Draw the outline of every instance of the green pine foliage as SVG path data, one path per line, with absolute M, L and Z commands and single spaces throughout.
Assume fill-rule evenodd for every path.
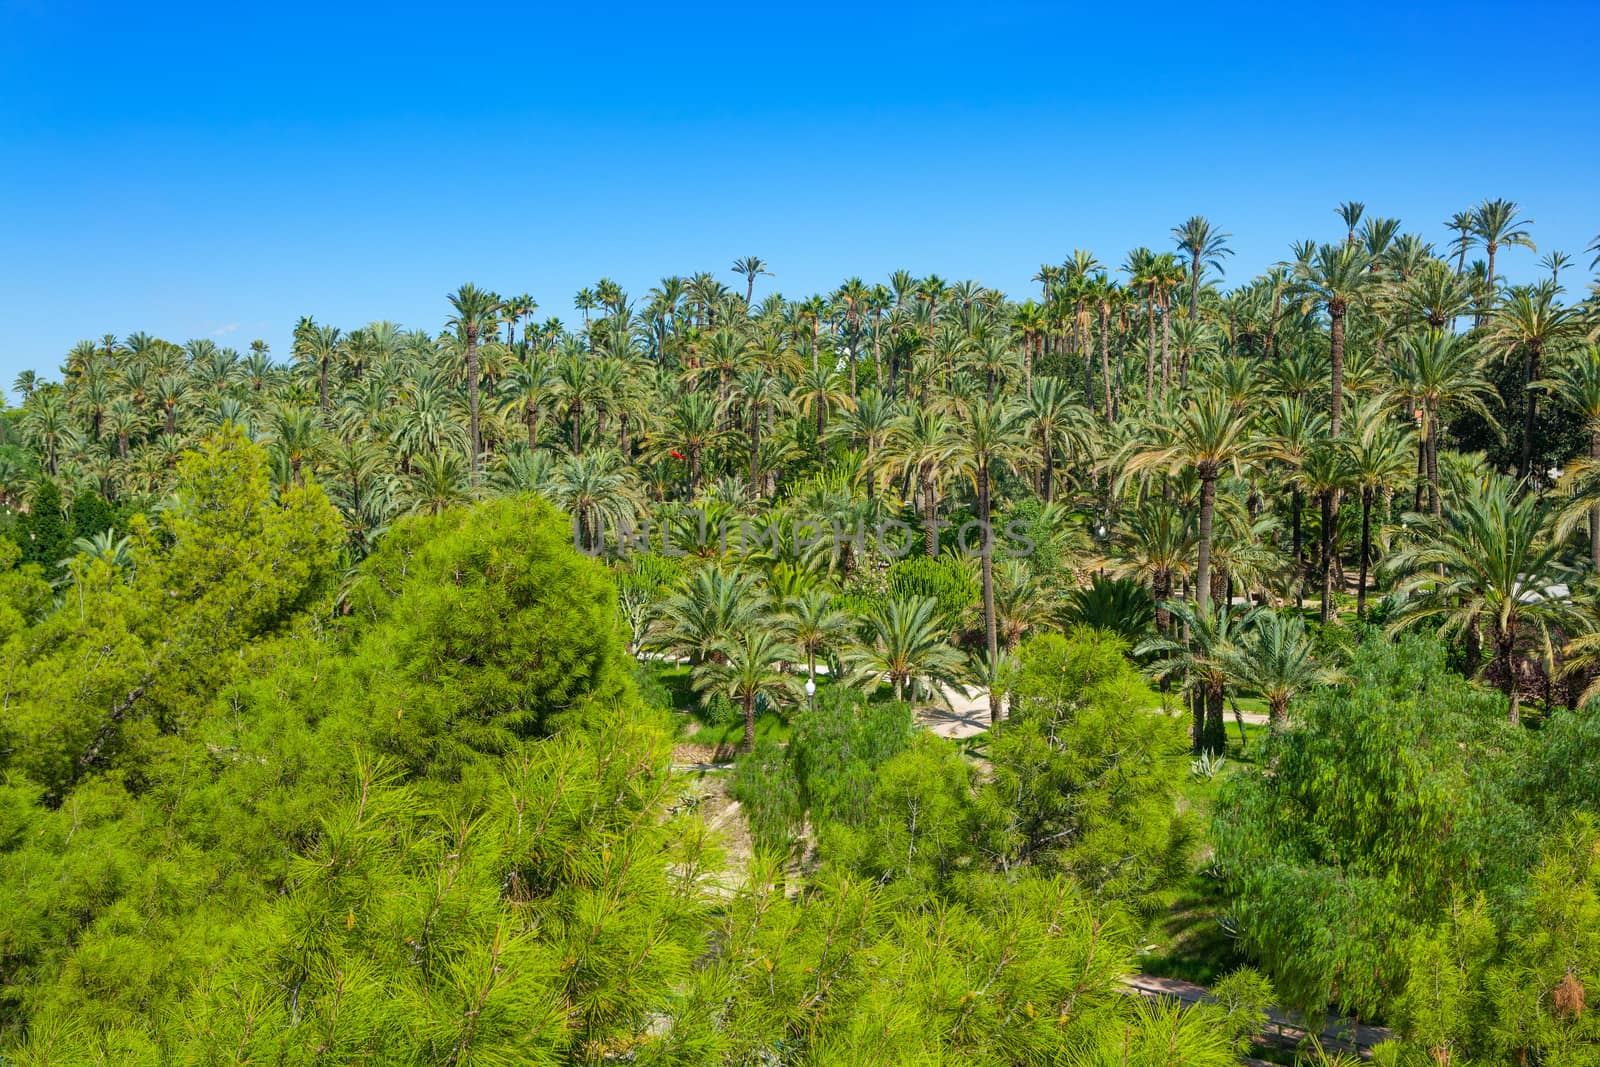
M 1397 642 L 1365 640 L 1350 665 L 1351 685 L 1307 699 L 1299 725 L 1268 743 L 1266 773 L 1231 778 L 1215 823 L 1219 868 L 1234 896 L 1233 921 L 1286 1002 L 1315 1012 L 1329 1005 L 1394 1021 L 1403 1037 L 1385 1053 L 1393 1064 L 1590 1063 L 1600 1054 L 1600 1032 L 1583 1009 L 1600 976 L 1600 909 L 1594 780 L 1579 777 L 1597 759 L 1593 711 L 1567 711 L 1534 735 L 1506 723 L 1503 698 L 1444 670 L 1445 650 L 1435 641 L 1406 637 Z
M 1008 873 L 983 851 L 984 789 L 954 745 L 910 730 L 909 709 L 828 690 L 787 751 L 760 749 L 740 767 L 752 781 L 792 779 L 795 809 L 774 820 L 788 833 L 808 819 L 822 827 L 822 864 L 798 886 L 766 858 L 736 880 L 669 764 L 669 730 L 637 693 L 605 567 L 574 552 L 566 520 L 537 498 L 514 496 L 399 523 L 352 574 L 338 582 L 339 525 L 314 482 L 270 490 L 263 453 L 234 430 L 185 460 L 176 503 L 131 527 L 131 565 L 80 561 L 65 603 L 51 612 L 39 570 L 6 560 L 8 692 L 0 839 L 0 1056 L 15 1064 L 319 1063 L 600 1064 L 1159 1062 L 1174 1049 L 1196 1067 L 1234 1062 L 1233 1010 L 1154 1008 L 1120 992 L 1117 979 L 1131 970 L 1133 927 L 1100 886 L 1079 885 L 1066 863 L 1034 863 Z M 1082 683 L 1081 703 L 1117 694 Z

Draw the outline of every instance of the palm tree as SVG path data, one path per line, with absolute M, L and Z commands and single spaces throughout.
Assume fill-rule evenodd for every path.
M 687 463 L 687 498 L 693 500 L 698 489 L 704 454 L 723 440 L 722 419 L 723 409 L 712 397 L 700 392 L 688 392 L 672 407 L 656 437 L 660 450 L 669 453 L 676 451 Z
M 63 393 L 57 390 L 36 392 L 22 411 L 18 426 L 24 439 L 39 451 L 47 473 L 53 477 L 58 473 L 61 454 L 76 441 L 77 435 Z
M 845 382 L 833 367 L 813 366 L 795 385 L 791 393 L 791 399 L 795 402 L 802 414 L 809 414 L 815 419 L 816 438 L 820 449 L 826 433 L 826 417 L 830 408 L 852 409 L 857 405 Z
M 469 413 L 469 484 L 477 486 L 481 452 L 479 416 L 480 393 L 479 338 L 484 331 L 494 331 L 503 304 L 497 295 L 467 282 L 447 297 L 455 314 L 448 320 L 465 346 L 465 352 Z
M 1311 258 L 1296 263 L 1296 277 L 1301 290 L 1309 300 L 1321 304 L 1328 313 L 1330 322 L 1330 435 L 1336 438 L 1340 434 L 1345 356 L 1345 317 L 1349 308 L 1364 299 L 1377 285 L 1377 276 L 1371 269 L 1371 262 L 1364 250 L 1352 242 L 1341 245 L 1321 245 Z
M 851 654 L 850 661 L 857 670 L 873 680 L 885 678 L 892 684 L 896 701 L 904 700 L 906 685 L 911 684 L 913 699 L 917 699 L 920 686 L 925 682 L 936 695 L 940 686 L 954 686 L 958 683 L 963 661 L 959 652 L 949 644 L 940 624 L 936 601 L 931 596 L 907 599 L 893 598 L 868 614 L 866 621 L 869 632 L 868 641 Z
M 747 281 L 746 305 L 752 303 L 754 281 L 757 276 L 772 276 L 765 261 L 756 256 L 747 256 L 734 261 L 732 268 L 735 273 L 745 276 Z
M 1495 199 L 1483 201 L 1472 213 L 1472 233 L 1475 238 L 1483 243 L 1487 253 L 1487 311 L 1493 312 L 1495 289 L 1495 260 L 1498 249 L 1503 246 L 1518 246 L 1537 251 L 1527 231 L 1532 221 L 1520 218 L 1518 205 L 1514 201 Z
M 1564 404 L 1580 416 L 1589 435 L 1589 462 L 1571 473 L 1575 479 L 1588 477 L 1600 468 L 1600 348 L 1592 344 L 1575 352 L 1573 358 L 1563 363 L 1554 375 L 1536 385 L 1555 394 Z M 1600 573 L 1600 500 L 1580 509 L 1587 518 L 1592 566 Z M 1557 533 L 1564 537 L 1572 523 L 1564 516 Z M 1588 494 L 1584 494 L 1584 499 L 1594 499 Z
M 1562 562 L 1563 544 L 1553 536 L 1546 501 L 1540 494 L 1518 495 L 1515 483 L 1504 475 L 1492 474 L 1470 484 L 1446 506 L 1442 521 L 1413 543 L 1400 547 L 1386 564 L 1386 568 L 1405 576 L 1396 586 L 1396 594 L 1407 599 L 1390 630 L 1421 622 L 1438 623 L 1441 636 L 1466 636 L 1470 642 L 1484 632 L 1492 642 L 1491 679 L 1508 697 L 1510 722 L 1518 723 L 1520 698 L 1515 660 L 1520 645 L 1532 638 L 1548 670 L 1553 669 L 1555 634 L 1577 632 L 1581 616 L 1565 589 L 1571 570 Z
M 1117 577 L 1136 577 L 1147 583 L 1155 608 L 1155 620 L 1158 632 L 1164 635 L 1170 631 L 1171 614 L 1168 605 L 1178 586 L 1190 576 L 1196 551 L 1195 526 L 1189 510 L 1166 498 L 1152 495 L 1143 501 L 1117 526 L 1111 570 Z
M 1135 442 L 1122 461 L 1122 478 L 1149 471 L 1178 474 L 1191 469 L 1200 481 L 1197 538 L 1196 594 L 1198 603 L 1209 604 L 1211 595 L 1210 566 L 1217 479 L 1228 470 L 1240 476 L 1267 454 L 1266 444 L 1252 434 L 1253 414 L 1237 412 L 1224 395 L 1209 389 L 1190 399 L 1179 412 L 1169 412 L 1165 422 L 1152 426 L 1154 441 Z
M 1192 723 L 1192 749 L 1197 754 L 1223 752 L 1226 746 L 1226 732 L 1223 718 L 1224 700 L 1230 680 L 1230 658 L 1240 618 L 1228 605 L 1201 600 L 1196 602 L 1176 601 L 1168 605 L 1185 638 L 1158 635 L 1135 647 L 1136 655 L 1155 657 L 1144 670 L 1153 677 L 1164 678 L 1179 674 L 1188 681 Z
M 436 515 L 453 506 L 466 503 L 472 499 L 473 493 L 470 475 L 459 456 L 452 451 L 423 454 L 406 480 L 405 496 L 409 502 L 406 510 L 415 514 Z
M 640 500 L 620 454 L 611 448 L 602 448 L 577 456 L 568 456 L 552 473 L 544 489 L 553 502 L 571 514 L 579 547 L 591 552 L 597 552 L 604 547 L 604 528 L 627 532 L 639 510 Z
M 1043 499 L 1047 504 L 1054 499 L 1055 459 L 1058 452 L 1069 454 L 1088 431 L 1083 418 L 1084 409 L 1072 402 L 1065 382 L 1055 377 L 1041 376 L 1033 380 L 1028 390 L 1024 407 L 1038 448 L 1039 467 L 1041 472 L 1040 491 Z
M 1466 254 L 1475 246 L 1475 213 L 1470 210 L 1455 212 L 1444 225 L 1455 234 L 1450 243 L 1450 248 L 1456 257 L 1455 276 L 1460 277 L 1464 272 Z
M 884 458 L 884 469 L 889 475 L 904 474 L 914 478 L 922 506 L 926 555 L 932 559 L 938 555 L 938 503 L 940 490 L 954 472 L 953 462 L 959 443 L 950 422 L 943 413 L 928 407 L 919 406 L 902 415 L 889 432 Z
M 993 479 L 999 468 L 1016 468 L 1026 455 L 1029 445 L 1025 411 L 1009 401 L 995 403 L 981 399 L 972 408 L 958 429 L 954 458 L 957 468 L 971 478 L 978 501 L 983 610 L 987 653 L 993 659 L 998 653 L 994 594 L 992 509 Z M 999 724 L 999 702 L 996 694 L 990 692 L 991 724 Z
M 769 628 L 766 622 L 770 599 L 752 576 L 739 572 L 725 572 L 714 566 L 704 566 L 694 572 L 681 591 L 663 601 L 652 624 L 649 640 L 650 646 L 699 664 L 716 657 L 717 643 L 728 635 Z
M 529 450 L 537 449 L 540 420 L 557 393 L 557 379 L 551 368 L 540 354 L 534 354 L 513 366 L 501 385 L 501 411 L 509 418 L 515 418 L 523 423 L 526 431 L 526 443 Z
M 1268 608 L 1259 608 L 1245 616 L 1232 644 L 1222 651 L 1223 668 L 1236 684 L 1260 695 L 1268 703 L 1270 731 L 1280 734 L 1286 725 L 1289 705 L 1296 695 L 1310 689 L 1336 684 L 1342 677 L 1337 670 L 1319 664 L 1314 656 L 1313 643 L 1300 616 L 1283 614 Z
M 817 656 L 840 646 L 855 625 L 853 616 L 837 607 L 832 594 L 822 589 L 811 589 L 787 599 L 777 622 L 789 639 L 805 657 L 809 675 L 815 676 Z
M 1223 273 L 1222 258 L 1233 254 L 1226 246 L 1227 238 L 1232 235 L 1216 231 L 1204 216 L 1191 216 L 1180 226 L 1172 230 L 1178 249 L 1189 257 L 1189 316 L 1191 320 L 1198 320 L 1198 297 L 1201 273 L 1208 266 L 1219 274 Z
M 721 693 L 741 706 L 744 722 L 743 750 L 749 752 L 755 747 L 755 707 L 758 699 L 782 694 L 795 695 L 798 681 L 782 669 L 784 664 L 795 661 L 799 651 L 770 628 L 753 627 L 718 639 L 713 646 L 714 655 L 691 672 L 692 685 L 702 694 Z
M 1555 292 L 1549 287 L 1514 287 L 1506 304 L 1493 313 L 1490 321 L 1488 343 L 1506 356 L 1521 352 L 1524 360 L 1523 381 L 1525 392 L 1519 474 L 1526 478 L 1532 473 L 1537 397 L 1536 383 L 1542 372 L 1542 361 L 1545 356 L 1558 354 L 1584 337 L 1585 327 L 1579 307 L 1562 307 L 1555 303 Z
M 1320 594 L 1319 620 L 1324 623 L 1332 621 L 1334 601 L 1334 573 L 1337 561 L 1337 502 L 1340 492 L 1350 486 L 1349 457 L 1338 441 L 1329 440 L 1317 444 L 1305 454 L 1296 477 L 1301 488 L 1320 504 L 1319 542 Z
M 1437 521 L 1441 508 L 1438 461 L 1438 430 L 1448 416 L 1465 410 L 1477 414 L 1492 426 L 1497 425 L 1487 403 L 1495 389 L 1482 372 L 1482 354 L 1474 338 L 1432 329 L 1403 340 L 1398 352 L 1388 361 L 1388 372 L 1393 384 L 1389 395 L 1416 424 L 1419 432 L 1419 470 L 1427 480 L 1431 513 Z M 1421 489 L 1419 485 L 1417 510 L 1421 510 Z
M 1371 550 L 1371 513 L 1378 494 L 1386 491 L 1411 472 L 1410 451 L 1413 447 L 1408 432 L 1386 419 L 1380 402 L 1368 405 L 1355 413 L 1356 432 L 1344 442 L 1350 486 L 1359 492 L 1362 509 L 1357 604 L 1357 618 L 1365 620 Z
M 1303 590 L 1306 561 L 1302 537 L 1304 495 L 1299 470 L 1310 450 L 1326 438 L 1328 421 L 1322 412 L 1308 405 L 1304 398 L 1290 395 L 1278 397 L 1267 413 L 1263 428 L 1266 438 L 1269 458 L 1286 465 L 1289 473 L 1292 568 L 1292 577 L 1297 603 L 1303 605 Z
M 1356 230 L 1361 220 L 1365 210 L 1365 203 L 1358 201 L 1346 201 L 1335 207 L 1335 212 L 1345 224 L 1347 228 L 1346 244 L 1354 244 L 1356 237 Z

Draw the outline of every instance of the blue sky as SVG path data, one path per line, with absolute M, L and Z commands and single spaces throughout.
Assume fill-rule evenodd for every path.
M 1193 5 L 583 5 L 561 10 L 494 6 L 117 4 L 0 0 L 0 385 L 25 366 L 53 371 L 75 339 L 143 330 L 174 340 L 210 335 L 239 348 L 262 336 L 282 359 L 299 314 L 351 328 L 378 317 L 438 329 L 446 291 L 465 281 L 537 297 L 543 314 L 575 322 L 572 293 L 605 274 L 638 295 L 664 275 L 727 270 L 735 256 L 760 254 L 777 274 L 758 288 L 802 296 L 855 274 L 874 280 L 899 267 L 1029 293 L 1037 266 L 1085 246 L 1115 264 L 1134 245 L 1168 246 L 1170 226 L 1198 212 L 1233 234 L 1229 278 L 1245 278 L 1285 255 L 1292 239 L 1338 235 L 1333 205 L 1350 198 L 1443 242 L 1442 219 L 1488 196 L 1519 200 L 1540 246 L 1576 257 L 1600 229 L 1599 8 L 1577 3 L 1503 7 L 1433 3 L 1314 8 L 1237 4 L 1214 16 Z M 1511 277 L 1533 277 L 1537 255 L 1513 250 L 1503 260 Z

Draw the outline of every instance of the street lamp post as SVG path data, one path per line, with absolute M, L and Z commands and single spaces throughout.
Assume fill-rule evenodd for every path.
M 809 676 L 804 688 L 807 696 L 809 709 L 814 712 L 815 708 L 815 701 L 816 685 L 814 679 L 814 674 Z

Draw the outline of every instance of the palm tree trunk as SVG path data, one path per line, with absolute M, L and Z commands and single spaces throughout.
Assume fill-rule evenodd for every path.
M 1148 322 L 1147 341 L 1146 376 L 1146 402 L 1147 406 L 1153 403 L 1154 391 L 1154 376 L 1156 352 L 1157 348 L 1155 320 L 1155 308 L 1153 297 L 1147 301 L 1147 316 Z
M 1099 342 L 1103 392 L 1105 407 L 1104 413 L 1107 427 L 1110 428 L 1114 425 L 1115 409 L 1109 363 L 1109 332 L 1106 310 L 1102 309 L 1099 318 Z
M 1373 492 L 1372 487 L 1363 487 L 1361 491 L 1362 518 L 1361 533 L 1357 613 L 1359 619 L 1364 621 L 1366 617 L 1366 605 L 1370 550 L 1370 515 L 1372 506 Z
M 1514 726 L 1520 724 L 1520 693 L 1513 667 L 1514 630 L 1507 628 L 1504 632 L 1496 635 L 1495 642 L 1495 663 L 1502 690 L 1508 700 L 1508 720 Z
M 1043 464 L 1042 497 L 1045 503 L 1050 503 L 1052 499 L 1053 485 L 1053 450 L 1047 437 L 1041 434 L 1041 453 Z
M 1224 716 L 1224 694 L 1222 689 L 1208 686 L 1205 690 L 1206 702 L 1206 714 L 1204 747 L 1206 751 L 1219 754 L 1226 751 L 1226 730 Z
M 760 439 L 760 404 L 752 405 L 749 429 L 750 453 L 750 471 L 749 480 L 751 496 L 760 499 L 759 443 Z
M 993 538 L 989 529 L 990 511 L 989 473 L 987 463 L 979 464 L 977 473 L 981 534 L 980 553 L 983 606 L 985 621 L 985 640 L 991 668 L 995 665 L 998 649 L 993 574 Z M 999 699 L 992 686 L 988 695 L 991 726 L 997 726 L 999 722 Z
M 479 462 L 481 447 L 479 417 L 479 366 L 476 329 L 468 328 L 466 340 L 466 362 L 468 383 L 470 455 L 469 472 L 469 483 L 475 486 L 478 480 Z
M 1280 734 L 1286 726 L 1287 718 L 1287 699 L 1281 695 L 1275 694 L 1269 701 L 1269 731 L 1274 735 Z
M 1534 434 L 1537 411 L 1537 392 L 1532 385 L 1539 377 L 1541 358 L 1541 345 L 1534 341 L 1526 345 L 1525 375 L 1523 385 L 1525 400 L 1519 475 L 1527 479 L 1532 472 Z
M 1296 602 L 1297 610 L 1303 611 L 1305 564 L 1302 529 L 1303 499 L 1300 489 L 1296 486 L 1291 491 L 1292 544 Z
M 1324 489 L 1321 494 L 1321 529 L 1320 533 L 1321 603 L 1319 611 L 1319 619 L 1324 623 L 1330 622 L 1333 594 L 1333 575 L 1334 571 L 1332 555 L 1334 517 L 1334 489 Z
M 1201 473 L 1200 501 L 1198 521 L 1198 556 L 1196 576 L 1196 605 L 1198 611 L 1207 611 L 1210 606 L 1210 591 L 1211 579 L 1210 566 L 1215 500 L 1215 473 Z
M 741 699 L 744 721 L 744 733 L 742 747 L 745 752 L 752 751 L 755 743 L 755 717 L 754 710 L 755 694 L 745 694 Z
M 1191 749 L 1197 756 L 1205 750 L 1206 722 L 1205 714 L 1206 706 L 1204 687 L 1196 683 L 1190 687 L 1190 704 L 1192 719 L 1192 734 Z
M 1170 318 L 1165 299 L 1161 305 L 1161 337 L 1160 342 L 1162 377 L 1162 391 L 1163 399 L 1167 394 L 1170 382 L 1171 366 L 1170 346 L 1169 342 L 1170 334 Z
M 936 524 L 937 514 L 937 504 L 934 487 L 934 482 L 930 472 L 925 470 L 922 476 L 922 490 L 924 514 L 924 531 L 926 556 L 931 559 L 936 558 L 938 551 L 938 536 Z
M 1344 321 L 1345 309 L 1338 305 L 1330 305 L 1330 352 L 1331 374 L 1330 409 L 1330 437 L 1337 438 L 1340 432 L 1343 384 L 1345 333 Z
M 1590 546 L 1591 562 L 1597 572 L 1600 572 L 1600 504 L 1590 508 L 1589 520 Z M 1600 431 L 1591 432 L 1591 441 L 1590 450 L 1591 460 L 1600 462 Z

